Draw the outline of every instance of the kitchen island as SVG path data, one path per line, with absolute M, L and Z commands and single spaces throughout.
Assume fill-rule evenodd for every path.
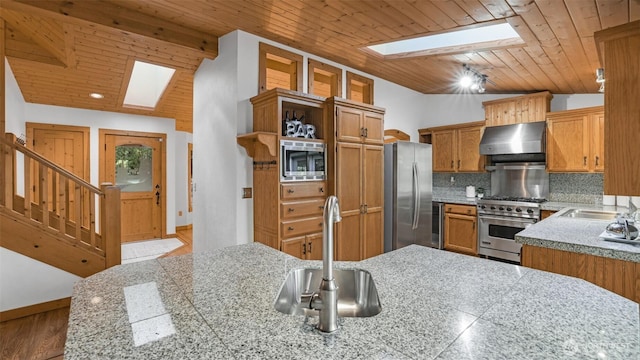
M 262 245 L 255 243 L 221 249 L 216 251 L 117 266 L 78 282 L 73 293 L 64 359 L 372 359 L 535 359 L 590 358 L 635 359 L 640 357 L 640 320 L 638 304 L 579 279 L 414 245 L 356 263 L 336 262 L 335 267 L 367 269 L 374 277 L 383 311 L 371 318 L 339 318 L 340 329 L 332 334 L 321 334 L 313 328 L 318 318 L 281 314 L 272 306 L 280 286 L 290 269 L 304 267 L 322 267 L 320 262 L 300 260 Z

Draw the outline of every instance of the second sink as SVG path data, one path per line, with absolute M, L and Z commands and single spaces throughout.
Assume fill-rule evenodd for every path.
M 612 211 L 606 211 L 592 210 L 571 208 L 560 214 L 560 216 L 565 217 L 585 219 L 598 220 L 615 220 L 616 216 L 620 215 L 619 213 Z
M 333 273 L 338 289 L 338 317 L 369 317 L 378 314 L 382 309 L 375 284 L 371 275 L 368 271 L 360 269 L 334 269 Z M 301 293 L 315 291 L 319 288 L 322 277 L 322 269 L 313 269 L 303 268 L 291 270 L 284 282 L 277 296 L 275 303 L 275 309 L 285 314 L 298 315 L 317 316 L 319 311 L 308 308 L 307 304 L 301 303 Z

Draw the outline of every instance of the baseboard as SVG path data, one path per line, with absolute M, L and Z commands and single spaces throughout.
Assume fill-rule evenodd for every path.
M 177 234 L 175 233 L 171 234 L 166 234 L 161 238 L 166 239 L 173 238 L 177 238 Z
M 193 225 L 191 224 L 187 224 L 189 225 L 180 226 L 176 226 L 176 231 L 181 231 L 188 230 L 192 229 Z
M 0 322 L 3 322 L 41 313 L 66 307 L 69 307 L 71 302 L 71 297 L 61 298 L 63 299 L 54 300 L 46 302 L 0 312 Z

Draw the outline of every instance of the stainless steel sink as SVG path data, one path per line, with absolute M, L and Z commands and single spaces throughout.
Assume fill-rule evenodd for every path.
M 333 273 L 338 289 L 338 299 L 337 304 L 339 317 L 371 317 L 379 313 L 382 309 L 375 284 L 371 275 L 368 271 L 359 269 L 334 269 Z M 318 316 L 318 311 L 308 308 L 308 303 L 301 303 L 301 297 L 303 293 L 315 292 L 319 288 L 322 277 L 322 269 L 295 269 L 290 271 L 281 288 L 275 301 L 275 309 L 286 314 L 297 315 Z
M 559 215 L 559 216 L 566 217 L 583 219 L 602 220 L 616 220 L 614 219 L 621 214 L 613 211 L 586 210 L 582 209 L 570 208 Z

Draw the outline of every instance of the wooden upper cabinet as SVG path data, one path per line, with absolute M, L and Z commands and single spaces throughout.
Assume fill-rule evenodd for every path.
M 626 24 L 609 28 L 595 33 L 594 38 L 598 47 L 600 62 L 605 71 L 606 85 L 604 96 L 606 122 L 604 126 L 606 150 L 605 148 L 606 167 L 604 171 L 604 193 L 633 196 L 640 196 L 640 150 L 636 138 L 640 131 L 640 122 L 638 118 L 640 107 L 638 88 L 640 81 L 640 59 L 637 55 L 640 51 L 640 19 Z
M 308 92 L 314 95 L 326 97 L 336 96 L 341 97 L 342 95 L 342 69 L 312 59 L 308 59 Z
M 553 96 L 549 91 L 544 92 L 483 102 L 485 110 L 485 116 L 486 126 L 496 126 L 531 122 L 544 121 L 546 114 L 550 109 L 550 102 Z
M 375 112 L 360 108 L 347 105 L 348 106 L 335 106 L 335 126 L 337 134 L 337 141 L 380 145 L 384 144 L 384 119 L 383 112 Z
M 604 114 L 602 106 L 589 108 L 549 113 L 547 117 L 547 167 L 549 172 L 599 172 L 604 170 Z
M 452 129 L 447 129 L 445 130 L 432 131 L 432 144 L 433 172 L 455 172 L 456 135 L 456 130 Z
M 373 105 L 374 85 L 374 80 L 348 71 L 346 73 L 346 98 L 350 100 L 372 105 Z
M 422 142 L 427 142 L 431 141 L 432 147 L 432 157 L 433 161 L 432 170 L 435 172 L 483 172 L 485 164 L 485 157 L 479 154 L 479 146 L 484 128 L 484 122 L 474 122 L 419 130 L 420 136 Z

